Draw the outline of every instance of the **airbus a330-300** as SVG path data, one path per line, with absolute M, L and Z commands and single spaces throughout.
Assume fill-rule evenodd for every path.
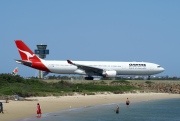
M 164 67 L 163 69 L 160 65 L 154 63 L 144 62 L 120 62 L 100 61 L 80 61 L 62 60 L 45 60 L 40 58 L 35 54 L 33 52 L 22 40 L 15 40 L 16 45 L 22 60 L 16 60 L 16 62 L 32 68 L 44 71 L 46 73 L 68 74 L 75 74 L 86 75 L 88 76 L 84 78 L 87 80 L 93 80 L 93 76 L 112 77 L 112 78 L 117 76 L 118 75 L 146 75 L 148 76 L 160 73 L 164 71 Z

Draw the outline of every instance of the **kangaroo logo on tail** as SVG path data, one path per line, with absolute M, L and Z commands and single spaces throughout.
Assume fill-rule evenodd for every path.
M 16 45 L 20 55 L 22 59 L 22 60 L 30 62 L 34 61 L 32 62 L 41 62 L 40 58 L 37 57 L 36 54 L 34 54 L 32 50 L 21 40 L 15 40 Z
M 29 60 L 29 58 L 31 58 L 35 56 L 35 54 L 30 54 L 29 52 L 25 51 L 22 50 L 18 48 L 19 51 L 25 54 L 26 54 L 28 62 Z
M 16 60 L 16 62 L 24 65 L 27 66 L 40 70 L 47 71 L 45 72 L 50 72 L 50 71 L 43 62 L 43 60 L 41 59 L 35 54 L 34 53 L 22 40 L 15 40 L 15 41 L 17 48 L 22 60 Z

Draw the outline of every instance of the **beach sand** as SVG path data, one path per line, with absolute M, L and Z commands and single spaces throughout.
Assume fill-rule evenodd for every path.
M 40 103 L 43 115 L 45 113 L 58 111 L 61 110 L 65 110 L 67 109 L 81 107 L 98 105 L 102 104 L 119 103 L 125 103 L 127 97 L 128 99 L 129 97 L 130 102 L 135 102 L 152 100 L 167 99 L 176 98 L 180 98 L 180 94 L 176 94 L 158 93 L 130 93 L 126 94 L 110 94 L 90 95 L 83 96 L 83 95 L 70 96 L 50 97 L 37 97 L 25 98 L 28 99 L 36 99 L 39 101 L 14 101 L 10 100 L 9 103 L 3 103 L 4 113 L 5 114 L 0 114 L 0 121 L 10 121 L 23 119 L 29 117 L 36 116 L 36 107 L 37 103 Z M 4 102 L 6 101 L 2 101 L 0 102 Z

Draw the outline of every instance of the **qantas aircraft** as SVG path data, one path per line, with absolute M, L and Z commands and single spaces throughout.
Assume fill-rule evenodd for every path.
M 88 76 L 84 78 L 87 80 L 93 80 L 93 76 L 111 77 L 115 77 L 118 75 L 146 75 L 149 77 L 151 75 L 160 73 L 164 71 L 164 68 L 157 64 L 146 62 L 118 62 L 98 61 L 73 61 L 69 60 L 61 61 L 49 60 L 45 60 L 40 58 L 31 51 L 27 45 L 21 40 L 15 40 L 16 45 L 22 60 L 16 60 L 17 63 L 25 65 L 35 69 L 41 70 L 48 74 L 48 73 L 67 74 L 77 74 L 86 75 Z
M 18 67 L 17 67 L 13 70 L 12 75 L 17 75 L 18 71 Z

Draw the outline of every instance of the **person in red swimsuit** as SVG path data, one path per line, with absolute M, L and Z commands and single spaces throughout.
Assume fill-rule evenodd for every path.
M 39 103 L 37 103 L 37 116 L 41 116 L 42 112 L 41 113 L 41 108 Z

